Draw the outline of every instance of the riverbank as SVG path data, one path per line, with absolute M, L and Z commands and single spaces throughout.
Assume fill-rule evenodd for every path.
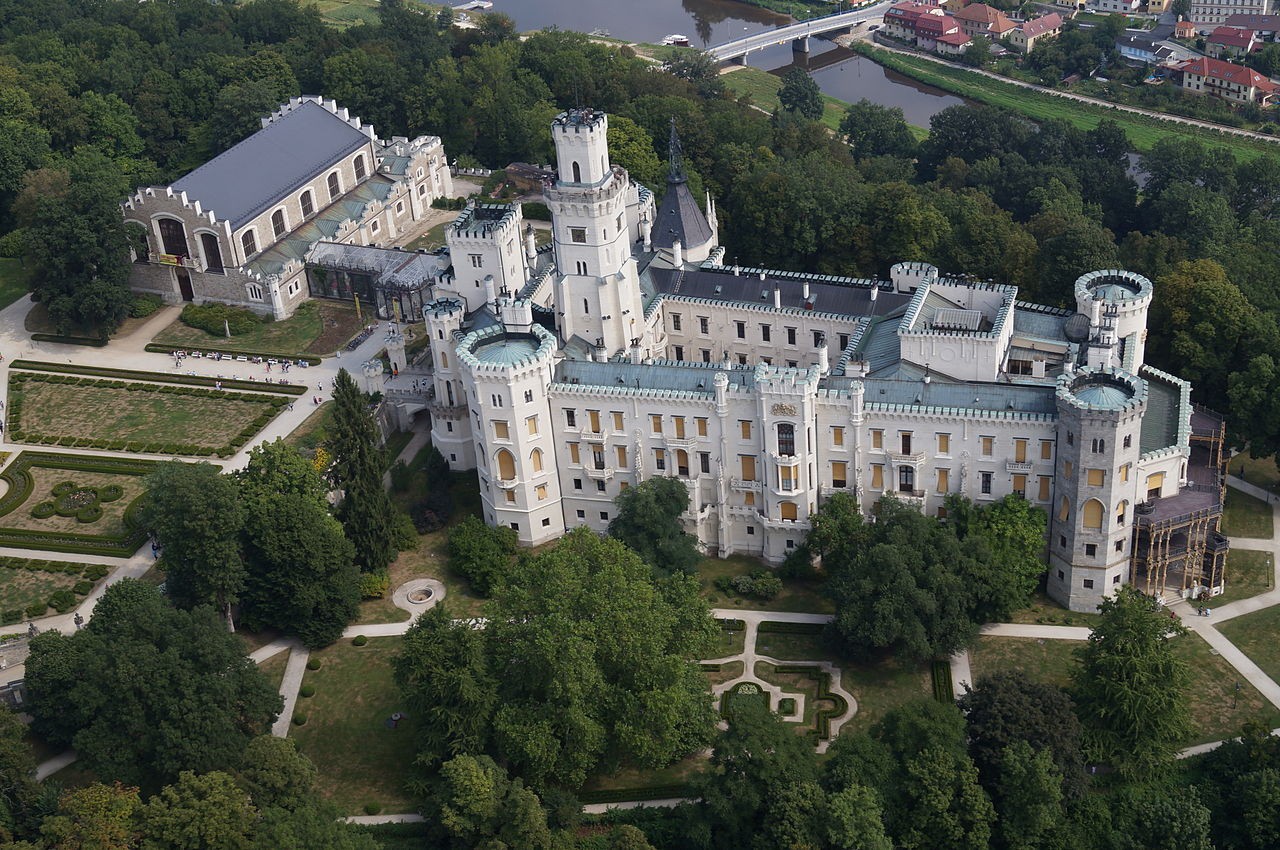
M 749 97 L 752 104 L 768 112 L 772 112 L 780 107 L 778 92 L 783 84 L 780 77 L 768 71 L 748 66 L 740 66 L 723 74 L 722 79 L 727 89 L 735 98 Z M 820 122 L 837 133 L 850 103 L 823 93 L 824 112 Z M 927 129 L 909 125 L 918 140 L 928 135 Z
M 831 13 L 834 4 L 821 0 L 735 0 L 738 2 L 790 16 L 798 21 Z
M 1071 96 L 1035 86 L 998 79 L 994 76 L 936 61 L 920 56 L 900 53 L 856 41 L 849 45 L 851 49 L 900 74 L 968 99 L 1017 112 L 1037 121 L 1061 119 L 1083 130 L 1093 129 L 1103 120 L 1110 120 L 1123 129 L 1137 152 L 1146 152 L 1160 139 L 1173 135 L 1187 137 L 1210 146 L 1228 149 L 1240 160 L 1251 160 L 1263 154 L 1280 155 L 1280 144 L 1201 126 L 1175 116 L 1162 117 L 1128 108 L 1092 101 L 1077 95 Z

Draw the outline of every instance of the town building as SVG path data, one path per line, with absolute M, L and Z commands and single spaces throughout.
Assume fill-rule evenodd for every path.
M 940 54 L 946 56 L 958 56 L 964 53 L 972 43 L 972 39 L 961 31 L 940 35 L 935 41 L 935 50 Z
M 1017 26 L 1001 11 L 982 3 L 973 3 L 958 11 L 955 16 L 965 34 L 972 38 L 983 36 L 994 42 L 1004 38 Z
M 1247 16 L 1276 17 L 1269 14 L 1272 6 L 1270 0 L 1191 0 L 1188 19 L 1199 27 L 1214 26 L 1226 23 L 1228 19 L 1237 16 Z
M 1216 27 L 1206 39 L 1206 53 L 1212 56 L 1224 59 L 1246 55 L 1261 46 L 1255 32 L 1249 29 L 1226 26 Z
M 1177 39 L 1192 39 L 1196 37 L 1197 31 L 1194 24 L 1180 17 L 1175 25 L 1174 36 Z
M 1141 0 L 1098 0 L 1096 8 L 1099 12 L 1124 15 L 1137 14 L 1141 8 Z
M 1203 57 L 1184 61 L 1175 66 L 1181 77 L 1183 88 L 1188 91 L 1215 96 L 1239 104 L 1255 103 L 1264 106 L 1271 105 L 1276 95 L 1277 85 L 1264 75 L 1250 69 L 1217 59 Z
M 923 17 L 942 16 L 946 13 L 941 7 L 933 3 L 904 0 L 891 6 L 885 11 L 883 28 L 886 34 L 899 39 L 914 42 L 919 21 Z
M 1231 14 L 1222 22 L 1224 26 L 1249 30 L 1255 32 L 1258 38 L 1264 41 L 1275 41 L 1277 34 L 1280 30 L 1280 15 L 1272 14 Z
M 1063 20 L 1060 14 L 1056 13 L 1051 13 L 1023 22 L 1015 27 L 1009 34 L 1009 40 L 1014 49 L 1021 53 L 1029 53 L 1038 42 L 1050 40 L 1060 34 Z
M 1115 42 L 1116 47 L 1124 59 L 1129 63 L 1138 65 L 1147 64 L 1168 64 L 1174 61 L 1176 57 L 1172 49 L 1148 35 L 1126 32 L 1126 34 L 1117 38 Z
M 713 202 L 692 197 L 673 125 L 666 192 L 660 204 L 609 158 L 606 114 L 577 108 L 553 120 L 558 178 L 544 193 L 553 215 L 551 251 L 525 250 L 527 280 L 502 270 L 518 263 L 517 207 L 473 207 L 446 236 L 455 274 L 443 276 L 423 311 L 432 367 L 425 396 L 396 392 L 394 403 L 432 411 L 432 440 L 454 469 L 476 469 L 486 522 L 512 528 L 526 546 L 550 541 L 574 526 L 606 531 L 619 493 L 654 476 L 675 477 L 689 490 L 683 524 L 709 554 L 747 553 L 777 564 L 802 542 L 817 508 L 833 494 L 848 493 L 869 513 L 883 496 L 897 498 L 933 515 L 945 516 L 945 497 L 957 493 L 983 504 L 1016 493 L 1048 512 L 1049 594 L 1074 610 L 1091 610 L 1118 587 L 1131 583 L 1157 595 L 1221 592 L 1227 541 L 1218 533 L 1225 461 L 1222 419 L 1191 404 L 1191 385 L 1143 362 L 1152 283 L 1120 269 L 1089 272 L 1076 282 L 1074 310 L 1020 302 L 1016 286 L 948 274 L 923 263 L 898 263 L 884 280 L 725 265 Z M 490 222 L 510 215 L 509 228 L 480 232 L 472 225 L 480 209 Z
M 938 49 L 940 40 L 950 36 L 963 36 L 958 23 L 955 18 L 949 15 L 925 15 L 916 20 L 916 45 L 924 50 L 933 51 Z
M 330 100 L 298 96 L 262 120 L 262 129 L 168 186 L 142 188 L 122 206 L 134 249 L 130 285 L 135 291 L 155 293 L 170 303 L 215 301 L 236 305 L 279 319 L 287 318 L 310 294 L 327 298 L 327 290 L 308 292 L 304 257 L 321 240 L 348 245 L 392 245 L 400 234 L 425 215 L 433 200 L 452 195 L 452 180 L 439 137 L 379 139 L 372 128 Z M 357 293 L 381 314 L 391 318 L 392 303 L 371 290 Z M 335 297 L 352 297 L 349 290 Z

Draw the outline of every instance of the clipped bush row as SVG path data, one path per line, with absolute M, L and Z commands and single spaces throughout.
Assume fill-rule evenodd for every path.
M 219 379 L 203 376 L 194 376 L 126 369 L 51 363 L 42 361 L 16 360 L 11 364 L 11 368 L 39 372 L 127 379 L 131 380 L 204 387 L 214 387 L 220 382 L 224 389 L 272 392 L 301 395 L 308 391 L 306 386 L 294 384 L 268 384 L 261 382 L 232 379 Z
M 104 347 L 108 344 L 108 340 L 103 339 L 69 336 L 45 333 L 31 333 L 31 339 L 36 341 L 96 347 Z
M 950 663 L 945 660 L 934 660 L 931 665 L 933 697 L 936 701 L 944 703 L 954 702 L 955 698 L 951 675 Z
M 292 361 L 301 360 L 312 365 L 317 365 L 321 364 L 321 358 L 311 355 L 303 355 L 274 352 L 252 352 L 220 348 L 203 344 L 196 346 L 189 345 L 179 346 L 151 343 L 144 347 L 145 351 L 153 353 L 172 353 L 176 351 L 189 351 L 195 349 L 205 353 L 220 353 L 224 355 L 269 358 L 285 359 Z
M 721 629 L 728 631 L 741 631 L 745 630 L 745 622 L 740 619 L 725 619 L 719 621 Z
M 632 788 L 599 790 L 595 791 L 581 791 L 576 795 L 582 803 L 610 803 L 637 800 L 650 800 L 688 797 L 692 791 L 690 784 L 677 784 L 655 785 Z
M 270 320 L 266 317 L 244 308 L 213 302 L 203 304 L 189 304 L 184 307 L 180 315 L 180 320 L 188 326 L 202 330 L 214 336 L 222 336 L 228 332 L 233 336 L 243 335 L 256 329 Z
M 799 623 L 767 620 L 759 623 L 757 632 L 764 633 L 775 633 L 796 634 L 815 635 L 823 633 L 825 626 L 819 623 Z
M 830 738 L 830 721 L 846 712 L 848 707 L 845 699 L 830 690 L 831 675 L 817 666 L 798 664 L 775 665 L 774 672 L 778 674 L 806 675 L 817 683 L 816 701 L 828 700 L 833 704 L 832 708 L 816 707 L 815 712 L 815 725 L 818 737 L 824 740 Z
M 105 565 L 87 565 L 68 562 L 0 556 L 0 567 L 15 570 L 37 572 L 45 572 L 53 574 L 65 574 L 73 576 L 82 576 L 92 582 L 105 576 L 109 570 Z
M 133 381 L 110 380 L 66 374 L 17 373 L 10 376 L 10 385 L 19 388 L 27 382 L 89 386 L 111 389 L 122 389 L 132 392 L 144 392 L 181 395 L 270 404 L 279 407 L 289 402 L 276 395 L 265 395 L 260 392 L 242 392 L 213 389 L 203 386 L 169 383 L 158 385 Z M 260 390 L 270 386 L 265 384 L 258 385 L 242 381 L 238 383 L 250 389 Z M 297 388 L 306 391 L 303 387 Z

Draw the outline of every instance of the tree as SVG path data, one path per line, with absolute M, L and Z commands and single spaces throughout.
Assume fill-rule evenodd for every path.
M 340 369 L 334 384 L 334 415 L 329 431 L 329 447 L 334 457 L 330 470 L 331 482 L 344 494 L 337 513 L 347 537 L 355 547 L 355 562 L 363 572 L 378 572 L 386 569 L 394 558 L 393 506 L 382 484 L 385 462 L 376 424 L 370 411 L 366 395 L 360 391 L 346 369 Z
M 454 849 L 465 850 L 476 847 L 516 847 L 531 850 L 548 850 L 552 845 L 551 833 L 538 797 L 518 779 L 510 779 L 505 771 L 486 756 L 460 755 L 441 766 L 439 787 L 428 802 L 428 820 L 436 823 Z
M 904 761 L 901 799 L 890 815 L 893 833 L 898 846 L 908 850 L 967 850 L 989 846 L 995 814 L 991 802 L 977 781 L 977 771 L 969 757 L 937 747 L 931 747 Z
M 683 530 L 679 517 L 688 507 L 688 490 L 681 480 L 671 477 L 654 477 L 620 493 L 615 500 L 616 514 L 609 527 L 610 535 L 625 544 L 649 564 L 657 575 L 676 572 L 692 574 L 701 558 L 695 538 Z
M 449 562 L 450 568 L 467 579 L 478 594 L 489 597 L 497 585 L 506 580 L 515 558 L 518 536 L 514 530 L 504 526 L 490 527 L 476 516 L 468 515 L 450 530 L 448 542 Z
M 810 75 L 802 68 L 793 68 L 783 78 L 782 85 L 778 93 L 779 101 L 785 111 L 797 113 L 812 121 L 816 121 L 822 117 L 825 107 L 820 88 Z
M 1034 751 L 1026 741 L 1017 741 L 1003 752 L 1002 769 L 994 794 L 995 809 L 998 814 L 998 834 L 1002 845 L 1010 850 L 1037 850 L 1054 846 L 1054 839 L 1060 839 L 1065 817 L 1063 806 L 1063 779 L 1049 750 Z
M 154 789 L 176 778 L 183 770 L 208 771 L 238 767 L 248 741 L 264 731 L 280 709 L 282 699 L 245 653 L 242 641 L 222 628 L 217 613 L 205 606 L 186 611 L 171 608 L 153 586 L 127 579 L 110 586 L 102 596 L 88 625 L 71 636 L 48 632 L 32 640 L 25 678 L 31 696 L 32 728 L 55 746 L 75 746 L 83 762 L 99 777 Z
M 663 185 L 664 169 L 656 153 L 653 139 L 645 129 L 632 120 L 622 115 L 609 116 L 608 137 L 609 153 L 612 161 L 626 169 L 633 180 L 647 186 L 656 188 Z
M 848 144 L 854 157 L 859 158 L 879 156 L 913 157 L 917 144 L 906 122 L 901 108 L 881 106 L 863 98 L 848 108 L 840 126 L 840 133 Z
M 828 844 L 837 850 L 892 850 L 893 845 L 885 830 L 879 794 L 862 785 L 853 784 L 828 795 L 825 815 L 826 827 L 825 831 Z
M 144 503 L 142 521 L 163 548 L 163 566 L 166 572 L 166 591 L 176 604 L 188 608 L 203 604 L 215 605 L 231 626 L 231 606 L 238 600 L 246 575 L 240 549 L 240 534 L 244 519 L 244 509 L 235 479 L 206 462 L 192 464 L 175 461 L 158 465 L 146 478 L 149 497 Z
M 255 806 L 263 810 L 274 807 L 290 810 L 302 809 L 314 802 L 314 789 L 317 773 L 315 766 L 308 757 L 298 751 L 292 739 L 264 735 L 251 740 L 246 747 L 241 768 L 238 773 L 238 783 L 250 796 Z
M 1010 494 L 996 502 L 978 506 L 961 496 L 947 496 L 947 516 L 958 538 L 963 541 L 971 538 L 989 548 L 990 557 L 983 558 L 985 587 L 975 608 L 976 617 L 985 621 L 1003 621 L 1014 610 L 1027 604 L 1045 569 L 1042 558 L 1047 520 L 1045 512 L 1020 495 Z
M 970 754 L 978 768 L 981 783 L 990 791 L 994 791 L 1003 773 L 1003 760 L 1008 747 L 1023 741 L 1037 751 L 1049 751 L 1062 777 L 1064 791 L 1068 799 L 1078 799 L 1084 792 L 1085 775 L 1081 755 L 1081 729 L 1071 698 L 1060 688 L 1035 680 L 1020 672 L 1007 671 L 980 677 L 974 687 L 967 690 L 958 703 L 966 718 Z
M 258 813 L 246 793 L 238 787 L 230 775 L 217 771 L 200 775 L 183 770 L 175 784 L 164 788 L 141 809 L 139 819 L 144 833 L 143 850 L 249 850 Z
M 990 39 L 984 36 L 976 36 L 970 43 L 968 48 L 961 56 L 960 61 L 972 67 L 980 68 L 986 65 L 990 60 L 992 46 Z
M 49 846 L 64 850 L 136 850 L 139 846 L 135 818 L 141 806 L 138 789 L 115 784 L 109 785 L 96 783 L 68 792 L 60 798 L 57 811 L 42 822 L 41 835 Z
M 1086 646 L 1077 652 L 1082 665 L 1073 672 L 1075 696 L 1085 733 L 1085 741 L 1097 758 L 1110 761 L 1126 776 L 1143 775 L 1168 764 L 1174 747 L 1183 740 L 1191 725 L 1185 690 L 1190 676 L 1185 663 L 1174 654 L 1169 639 L 1184 634 L 1186 630 L 1154 600 L 1127 586 L 1100 604 L 1101 620 L 1091 633 Z
M 12 840 L 16 834 L 26 834 L 33 830 L 39 787 L 35 781 L 36 765 L 29 745 L 25 738 L 26 728 L 17 715 L 6 707 L 0 707 L 0 841 Z

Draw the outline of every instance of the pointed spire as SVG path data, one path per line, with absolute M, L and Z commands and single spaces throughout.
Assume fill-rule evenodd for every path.
M 677 133 L 675 120 L 673 116 L 670 120 L 669 155 L 669 164 L 668 183 L 672 184 L 686 182 L 687 178 L 683 169 L 682 148 Z

